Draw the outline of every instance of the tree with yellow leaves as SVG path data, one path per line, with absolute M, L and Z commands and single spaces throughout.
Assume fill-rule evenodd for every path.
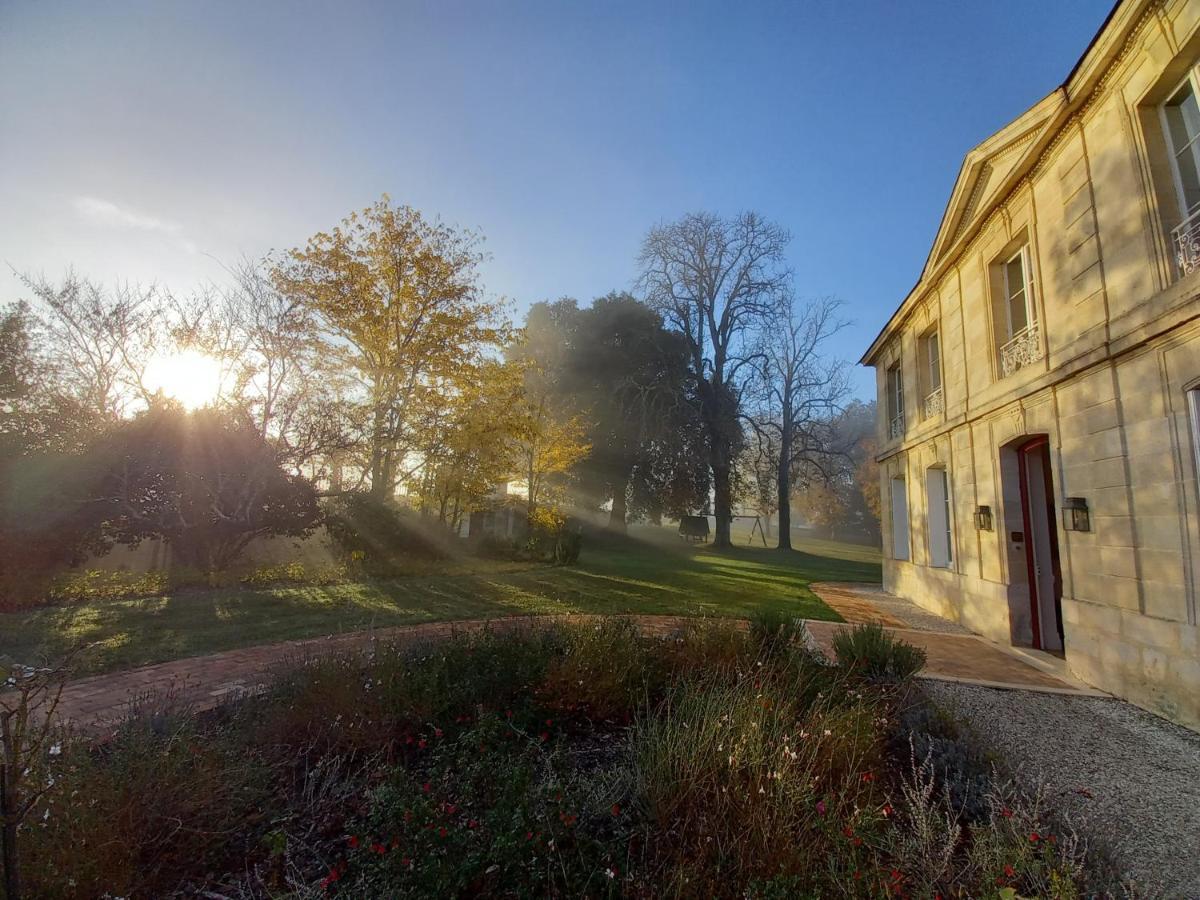
M 468 382 L 490 350 L 500 346 L 507 332 L 501 304 L 485 300 L 478 283 L 481 237 L 426 219 L 412 207 L 394 205 L 386 195 L 379 202 L 347 217 L 337 228 L 311 236 L 304 248 L 290 250 L 274 267 L 273 276 L 280 291 L 302 300 L 315 314 L 321 326 L 325 352 L 355 377 L 361 389 L 362 463 L 375 496 L 391 497 L 406 465 L 432 443 L 428 431 L 450 393 Z

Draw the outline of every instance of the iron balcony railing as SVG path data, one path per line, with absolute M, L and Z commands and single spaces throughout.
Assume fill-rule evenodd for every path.
M 1172 242 L 1180 277 L 1186 276 L 1200 267 L 1200 209 L 1194 212 L 1179 226 L 1172 233 Z
M 1000 360 L 1002 377 L 1006 377 L 1021 368 L 1042 358 L 1042 348 L 1039 324 L 1034 322 L 1014 336 L 1000 348 Z
M 923 405 L 923 410 L 924 418 L 928 419 L 941 415 L 944 411 L 943 389 L 940 386 L 931 392 L 924 398 Z
M 892 439 L 897 439 L 903 436 L 904 432 L 904 419 L 903 412 L 891 418 L 889 426 L 889 437 Z

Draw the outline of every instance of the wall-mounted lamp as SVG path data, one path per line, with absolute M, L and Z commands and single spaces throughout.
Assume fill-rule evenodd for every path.
M 992 512 L 990 506 L 984 505 L 977 506 L 974 516 L 976 530 L 989 531 L 993 530 L 993 525 Z
M 1063 514 L 1063 526 L 1065 530 L 1084 532 L 1090 532 L 1090 515 L 1086 499 L 1078 497 L 1068 497 L 1064 499 L 1062 510 Z

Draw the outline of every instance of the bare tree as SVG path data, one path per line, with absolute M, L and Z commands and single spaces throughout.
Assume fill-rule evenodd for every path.
M 692 213 L 673 223 L 656 226 L 647 234 L 641 249 L 639 286 L 648 304 L 686 337 L 692 371 L 697 383 L 696 402 L 707 440 L 708 463 L 712 474 L 716 526 L 714 546 L 730 547 L 733 466 L 743 439 L 739 419 L 745 382 L 758 358 L 753 342 L 786 293 L 791 276 L 784 264 L 784 251 L 791 237 L 786 230 L 751 211 L 730 218 L 708 213 Z
M 167 337 L 167 296 L 155 286 L 145 287 L 119 284 L 109 289 L 68 272 L 61 284 L 54 284 L 42 277 L 19 276 L 36 298 L 35 310 L 45 359 L 55 372 L 60 388 L 84 409 L 107 421 L 119 421 L 137 408 L 149 404 L 154 395 L 145 378 L 148 364 L 160 352 Z
M 776 477 L 776 502 L 778 510 L 778 549 L 791 550 L 790 502 L 794 479 L 830 478 L 836 461 L 842 458 L 846 449 L 838 446 L 833 433 L 833 420 L 848 392 L 845 363 L 825 356 L 827 340 L 848 324 L 838 317 L 840 302 L 832 298 L 822 298 L 799 306 L 791 299 L 782 304 L 769 322 L 762 339 L 754 394 L 755 406 L 748 418 L 759 438 L 759 447 L 773 457 Z
M 281 465 L 299 473 L 319 458 L 332 457 L 349 445 L 346 405 L 337 401 L 342 379 L 326 364 L 320 352 L 314 315 L 300 299 L 278 292 L 265 264 L 244 260 L 228 269 L 233 285 L 207 290 L 176 306 L 178 316 L 177 339 L 183 346 L 195 346 L 222 364 L 222 402 L 245 411 L 262 437 L 276 448 Z

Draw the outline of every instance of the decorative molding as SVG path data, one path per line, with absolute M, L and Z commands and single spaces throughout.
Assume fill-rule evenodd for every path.
M 987 233 L 993 221 L 1000 213 L 1000 208 L 1005 206 L 1024 188 L 1032 188 L 1032 178 L 1043 171 L 1061 145 L 1081 124 L 1082 120 L 1103 94 L 1115 74 L 1138 44 L 1148 23 L 1152 21 L 1164 5 L 1164 0 L 1152 0 L 1132 28 L 1121 49 L 1106 67 L 1096 84 L 1074 113 L 1061 125 L 1026 173 L 1017 181 L 1003 198 L 998 200 L 986 217 L 981 221 L 975 235 L 954 256 L 956 260 L 969 255 Z M 947 244 L 945 249 L 938 257 L 939 262 L 946 259 L 952 246 L 962 233 L 956 225 L 956 234 Z M 896 321 L 897 328 L 902 328 L 911 317 L 911 309 Z M 1036 127 L 1027 132 L 1031 141 L 1041 133 Z M 922 298 L 934 288 L 930 284 Z M 959 222 L 970 221 L 964 216 Z

